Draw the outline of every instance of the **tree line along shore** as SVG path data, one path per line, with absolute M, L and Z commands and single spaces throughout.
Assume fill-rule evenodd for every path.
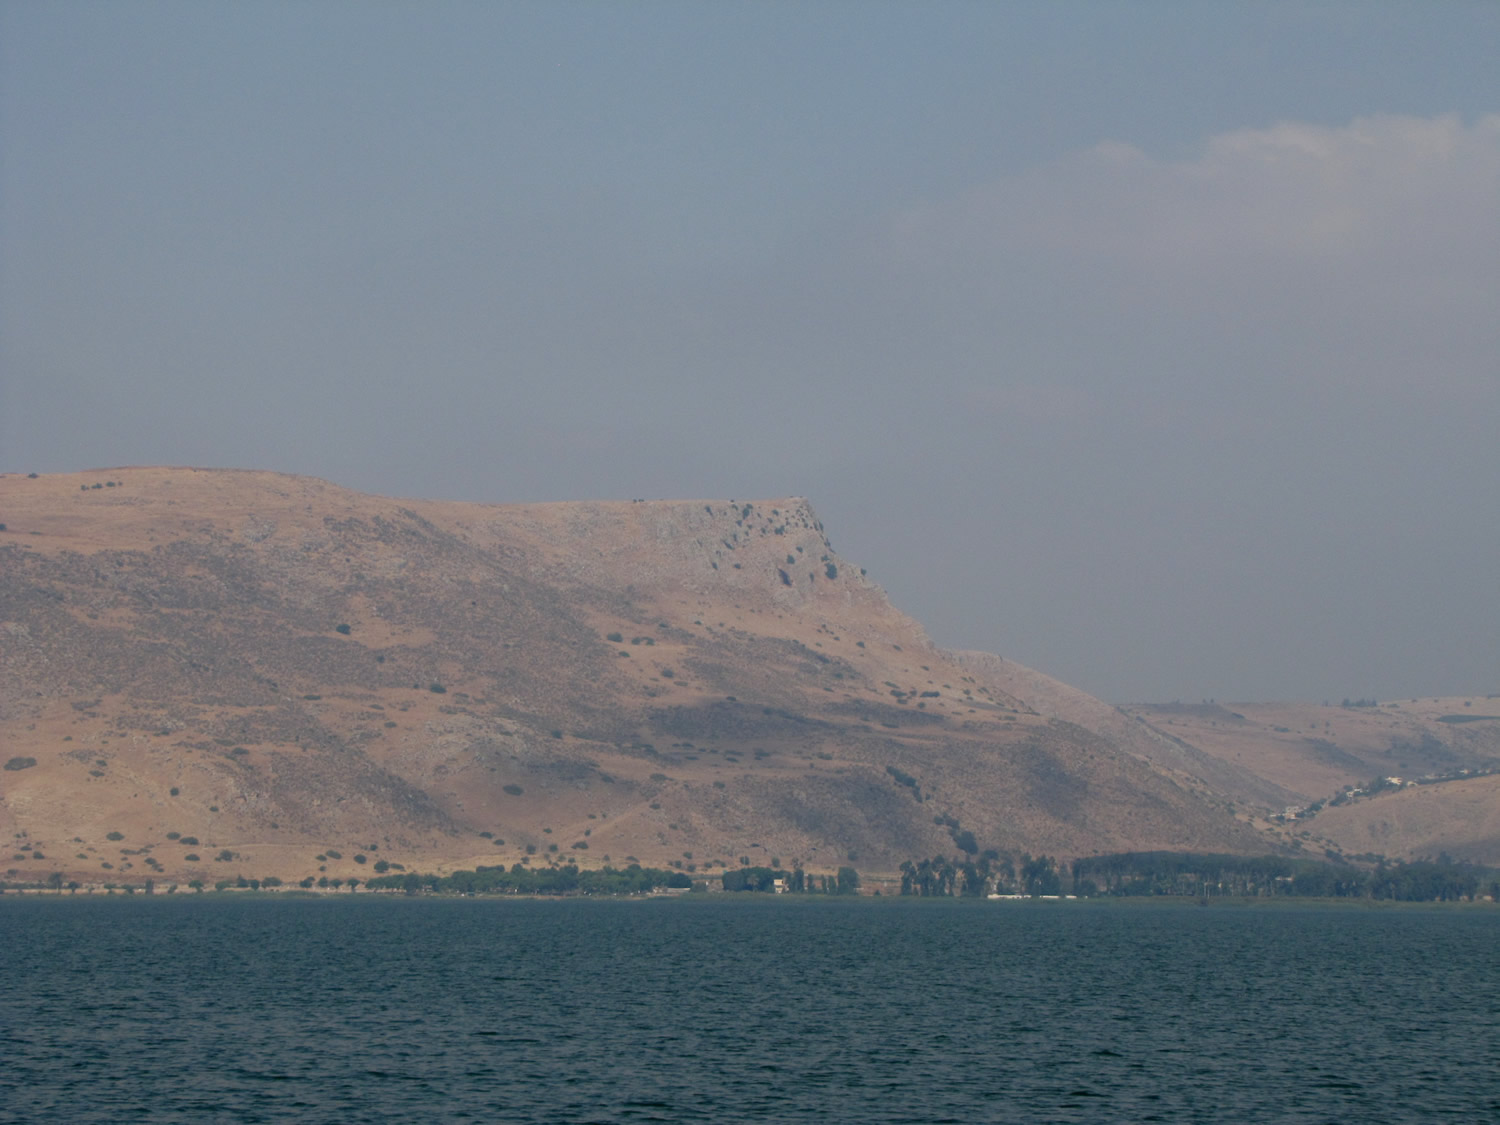
M 701 892 L 807 895 L 891 894 L 914 897 L 1003 898 L 1286 898 L 1423 902 L 1500 901 L 1500 870 L 1443 858 L 1406 863 L 1381 861 L 1368 868 L 1350 864 L 1271 856 L 1254 857 L 1166 852 L 1130 852 L 1079 858 L 1067 863 L 1045 856 L 1010 857 L 987 851 L 979 856 L 938 856 L 902 863 L 898 877 L 862 879 L 855 868 L 846 865 L 832 875 L 810 874 L 797 867 L 741 866 L 710 881 L 676 870 L 642 867 L 583 869 L 573 864 L 534 868 L 519 864 L 462 870 L 443 875 L 413 872 L 372 876 L 369 880 L 306 877 L 297 882 L 241 877 L 213 882 L 154 880 L 82 884 L 55 873 L 44 881 L 0 883 L 0 893 L 162 894 L 216 892 L 380 893 L 414 895 L 614 896 Z

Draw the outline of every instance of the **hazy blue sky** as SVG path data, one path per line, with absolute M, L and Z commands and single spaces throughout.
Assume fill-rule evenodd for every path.
M 157 463 L 276 468 L 388 494 L 500 502 L 590 498 L 810 496 L 841 553 L 868 570 L 945 645 L 998 651 L 1113 700 L 1392 697 L 1500 691 L 1500 3 L 296 3 L 108 3 L 0 3 L 0 470 L 47 471 Z

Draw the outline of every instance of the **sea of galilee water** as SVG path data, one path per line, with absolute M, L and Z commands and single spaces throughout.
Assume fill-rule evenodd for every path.
M 0 903 L 0 1121 L 7 1122 L 963 1122 L 1500 1122 L 1500 909 L 1094 903 L 1005 903 L 885 899 L 757 899 L 721 896 L 625 901 L 179 895 L 168 898 L 6 896 Z

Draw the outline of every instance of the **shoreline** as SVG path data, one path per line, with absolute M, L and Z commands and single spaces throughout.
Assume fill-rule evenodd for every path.
M 1205 900 L 1190 896 L 1160 895 L 1118 896 L 1104 895 L 1058 898 L 1045 896 L 993 899 L 961 896 L 778 894 L 771 893 L 679 890 L 638 894 L 537 894 L 533 893 L 499 894 L 432 892 L 409 894 L 399 890 L 349 891 L 291 888 L 177 890 L 129 891 L 116 887 L 56 891 L 50 888 L 6 888 L 0 892 L 0 909 L 9 900 L 98 900 L 182 899 L 224 902 L 231 899 L 323 901 L 327 900 L 524 901 L 544 902 L 681 900 L 805 905 L 811 903 L 889 903 L 956 904 L 965 909 L 984 908 L 1000 911 L 1023 909 L 1098 909 L 1109 906 L 1136 909 L 1195 908 L 1199 909 L 1250 910 L 1284 907 L 1302 909 L 1330 907 L 1371 910 L 1407 909 L 1484 910 L 1500 906 L 1494 899 L 1480 896 L 1470 900 L 1413 900 L 1280 895 L 1274 896 L 1215 896 Z

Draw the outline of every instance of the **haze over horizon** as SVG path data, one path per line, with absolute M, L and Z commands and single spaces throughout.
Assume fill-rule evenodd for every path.
M 113 465 L 186 464 L 304 472 L 369 492 L 498 503 L 635 497 L 810 498 L 834 541 L 944 646 L 998 652 L 1112 701 L 1386 698 L 1500 692 L 1500 67 L 1500 5 L 1486 4 L 828 4 L 46 4 L 0 9 L 0 471 L 46 473 Z

